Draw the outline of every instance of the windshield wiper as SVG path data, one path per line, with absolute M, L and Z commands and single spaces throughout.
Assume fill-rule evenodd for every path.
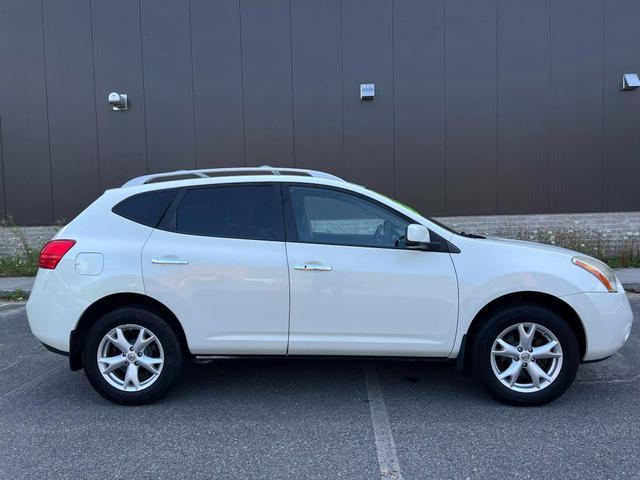
M 471 233 L 469 233 L 462 231 L 459 232 L 460 235 L 468 238 L 485 239 L 486 237 L 482 235 Z

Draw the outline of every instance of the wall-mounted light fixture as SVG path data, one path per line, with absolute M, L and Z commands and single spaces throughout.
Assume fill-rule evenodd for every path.
M 111 92 L 108 96 L 108 102 L 112 107 L 114 111 L 124 111 L 128 110 L 128 101 L 127 94 L 122 94 L 115 92 Z
M 360 99 L 363 100 L 373 100 L 375 96 L 375 84 L 360 84 Z
M 622 90 L 634 90 L 640 86 L 640 76 L 636 73 L 628 73 L 623 75 L 623 81 Z

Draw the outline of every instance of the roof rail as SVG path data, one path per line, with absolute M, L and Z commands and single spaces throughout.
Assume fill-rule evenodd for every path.
M 283 167 L 272 167 L 267 165 L 256 167 L 239 167 L 189 170 L 179 170 L 171 172 L 166 172 L 141 176 L 132 179 L 121 185 L 124 187 L 169 181 L 204 178 L 232 176 L 263 175 L 282 175 L 305 176 L 328 179 L 338 181 L 345 181 L 341 178 L 321 171 Z

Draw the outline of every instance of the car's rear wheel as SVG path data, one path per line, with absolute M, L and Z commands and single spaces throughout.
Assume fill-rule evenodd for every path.
M 83 363 L 86 374 L 92 386 L 107 399 L 120 404 L 137 405 L 153 402 L 167 391 L 177 379 L 182 365 L 182 353 L 179 341 L 173 329 L 156 313 L 139 307 L 123 307 L 107 313 L 96 322 L 88 332 L 83 347 Z
M 492 396 L 503 402 L 514 405 L 540 405 L 555 400 L 567 390 L 575 378 L 580 360 L 580 353 L 576 336 L 567 322 L 555 311 L 536 304 L 525 304 L 506 307 L 492 314 L 484 323 L 473 340 L 471 358 L 474 373 L 476 378 Z

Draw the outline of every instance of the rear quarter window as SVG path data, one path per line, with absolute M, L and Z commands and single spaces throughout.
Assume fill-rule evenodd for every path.
M 113 212 L 123 217 L 138 223 L 155 228 L 158 224 L 176 194 L 176 190 L 159 190 L 135 195 L 122 201 L 112 209 Z

